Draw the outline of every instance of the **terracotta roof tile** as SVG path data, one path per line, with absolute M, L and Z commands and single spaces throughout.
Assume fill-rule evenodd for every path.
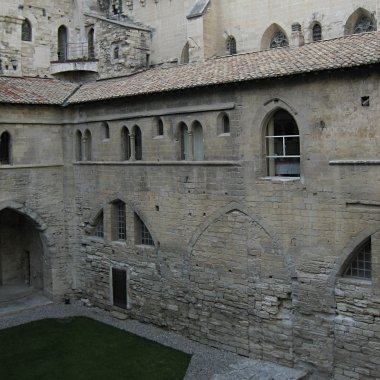
M 70 82 L 58 80 L 41 78 L 21 77 L 0 77 L 0 103 L 32 104 L 61 105 L 75 90 L 79 85 Z
M 107 79 L 86 83 L 80 87 L 76 84 L 59 80 L 36 78 L 20 78 L 0 77 L 0 102 L 7 103 L 40 104 L 71 104 L 105 100 L 147 94 L 160 93 L 178 90 L 278 77 L 328 70 L 332 70 L 380 63 L 380 32 L 374 32 L 354 35 L 308 44 L 298 48 L 282 48 L 206 60 L 202 63 L 182 65 L 169 68 L 155 68 L 123 77 Z
M 253 80 L 293 75 L 317 71 L 330 70 L 380 63 L 380 35 L 378 31 L 307 44 L 299 48 L 280 48 L 207 60 L 203 63 L 183 65 L 169 68 L 155 68 L 125 77 L 102 80 L 85 84 L 70 98 L 68 103 L 77 103 L 132 96 L 142 94 L 159 93 L 182 89 Z

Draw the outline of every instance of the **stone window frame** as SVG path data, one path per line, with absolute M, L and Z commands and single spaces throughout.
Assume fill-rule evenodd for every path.
M 93 230 L 93 234 L 92 235 L 97 238 L 104 239 L 104 213 L 102 208 L 95 220 L 95 226 Z
M 354 11 L 348 18 L 345 25 L 345 35 L 349 35 L 368 32 L 375 31 L 377 30 L 377 21 L 375 17 L 374 18 L 374 13 L 369 11 L 364 8 L 360 7 Z M 368 24 L 372 26 L 369 29 L 367 26 L 366 30 L 363 30 L 363 26 L 360 27 L 359 24 L 363 23 L 366 19 Z
M 263 143 L 265 160 L 265 172 L 267 177 L 274 178 L 290 178 L 297 179 L 301 177 L 301 146 L 300 142 L 301 138 L 298 124 L 294 117 L 290 112 L 283 108 L 279 107 L 271 112 L 265 120 L 263 133 L 264 139 Z M 274 126 L 275 118 L 279 113 L 286 113 L 289 120 L 294 122 L 293 127 L 297 127 L 298 134 L 290 134 L 284 133 L 278 134 L 274 131 L 275 125 Z M 289 146 L 289 142 L 285 143 L 288 139 L 293 145 L 293 149 L 297 138 L 298 140 L 298 154 L 288 154 L 287 145 Z M 282 154 L 278 154 L 274 151 L 281 146 Z M 288 167 L 288 173 L 279 173 L 278 170 L 282 171 Z M 278 162 L 284 164 L 279 166 Z M 282 140 L 277 142 L 277 145 L 275 140 Z M 268 130 L 272 128 L 272 132 Z
M 279 30 L 280 31 L 277 31 L 273 34 L 270 42 L 270 46 L 269 46 L 271 49 L 278 48 L 288 47 L 289 45 L 289 40 L 285 33 L 284 32 Z
M 226 39 L 226 52 L 228 55 L 232 55 L 237 54 L 237 45 L 235 37 L 233 35 L 229 35 Z
M 83 135 L 82 141 L 83 149 L 82 148 L 83 160 L 86 161 L 91 161 L 92 159 L 92 135 L 90 130 L 88 129 L 86 129 Z
M 313 42 L 317 42 L 322 41 L 322 26 L 319 22 L 315 22 L 312 26 L 311 31 L 311 39 Z M 319 31 L 318 29 L 319 27 Z
M 101 125 L 102 141 L 108 141 L 110 138 L 110 128 L 108 123 L 106 122 L 102 122 Z
M 120 132 L 121 140 L 121 160 L 123 161 L 127 161 L 131 160 L 132 156 L 131 145 L 131 135 L 129 129 L 126 125 L 123 125 L 121 129 L 121 134 Z
M 370 235 L 357 247 L 349 257 L 346 263 L 345 263 L 342 275 L 343 278 L 371 281 L 372 279 L 372 240 Z
M 6 130 L 0 134 L 0 165 L 11 165 L 12 163 L 12 136 L 10 132 Z
M 79 162 L 82 161 L 83 161 L 83 147 L 82 143 L 83 137 L 81 130 L 77 129 L 75 133 L 74 143 L 75 161 Z
M 148 228 L 139 215 L 135 212 L 134 213 L 134 227 L 135 241 L 135 245 L 141 245 L 154 247 L 155 245 L 154 240 Z
M 230 136 L 231 134 L 231 120 L 229 114 L 226 112 L 221 112 L 217 117 L 217 135 L 220 136 Z
M 133 130 L 134 146 L 134 160 L 139 161 L 143 160 L 143 142 L 142 131 L 139 125 L 135 124 L 132 129 Z
M 163 137 L 164 135 L 164 124 L 162 118 L 158 118 L 157 121 L 157 132 L 156 136 L 159 137 Z
M 22 23 L 21 30 L 21 40 L 24 42 L 32 42 L 33 34 L 33 30 L 31 21 L 27 18 L 25 18 Z
M 121 242 L 125 243 L 127 239 L 127 233 L 126 203 L 119 199 L 111 202 L 111 241 Z

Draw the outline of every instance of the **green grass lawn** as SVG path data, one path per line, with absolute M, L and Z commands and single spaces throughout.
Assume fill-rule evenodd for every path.
M 191 356 L 135 335 L 84 317 L 60 319 L 46 319 L 7 329 L 0 331 L 0 380 L 112 380 L 178 380 L 183 379 L 190 361 Z

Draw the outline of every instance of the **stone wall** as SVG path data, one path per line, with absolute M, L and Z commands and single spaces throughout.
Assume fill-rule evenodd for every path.
M 367 238 L 380 220 L 377 198 L 377 166 L 369 164 L 376 158 L 377 119 L 378 77 L 372 69 L 362 69 L 352 73 L 321 74 L 314 77 L 232 86 L 220 90 L 187 91 L 173 95 L 156 96 L 80 106 L 66 111 L 76 118 L 65 126 L 65 148 L 67 205 L 73 212 L 66 229 L 70 232 L 69 252 L 73 255 L 74 274 L 73 289 L 96 305 L 123 313 L 133 318 L 167 327 L 210 345 L 221 345 L 228 350 L 285 364 L 309 368 L 315 378 L 328 378 L 333 375 L 343 378 L 376 378 L 379 337 L 376 331 L 378 286 L 375 272 L 373 282 L 344 279 L 340 272 L 356 245 L 350 242 Z M 301 139 L 301 179 L 267 178 L 263 153 L 265 119 L 278 108 L 286 109 L 298 123 Z M 197 162 L 179 161 L 180 141 L 178 127 L 181 121 L 191 126 L 195 120 L 203 125 L 205 160 Z M 121 156 L 121 128 L 126 125 L 131 132 L 136 124 L 142 129 L 143 161 L 122 161 Z M 128 281 L 128 310 L 113 306 L 111 268 L 126 269 Z M 92 162 L 73 162 L 74 132 L 79 129 L 92 131 Z M 115 223 L 111 210 L 114 200 L 126 202 L 127 237 L 125 241 L 114 241 L 111 231 Z M 152 233 L 154 246 L 141 245 L 136 238 L 136 213 Z M 218 134 L 218 115 L 225 111 L 231 119 L 231 134 Z M 94 236 L 96 219 L 102 209 L 104 214 L 104 239 Z M 110 139 L 103 138 L 102 121 L 109 122 Z M 163 121 L 164 135 L 157 136 L 158 118 Z M 370 96 L 370 107 L 361 106 L 361 96 Z M 361 158 L 363 165 L 350 165 L 347 161 Z M 373 263 L 378 263 L 377 250 L 373 249 Z M 355 349 L 350 342 L 359 341 Z

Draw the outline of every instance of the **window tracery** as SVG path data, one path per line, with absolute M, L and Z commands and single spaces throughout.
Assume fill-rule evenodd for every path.
M 375 31 L 376 29 L 374 21 L 372 18 L 366 16 L 362 16 L 358 21 L 355 26 L 354 31 L 355 34 L 369 32 Z
M 289 44 L 288 40 L 286 36 L 283 32 L 279 31 L 278 32 L 274 34 L 270 43 L 270 48 L 276 48 L 283 47 L 287 47 Z

